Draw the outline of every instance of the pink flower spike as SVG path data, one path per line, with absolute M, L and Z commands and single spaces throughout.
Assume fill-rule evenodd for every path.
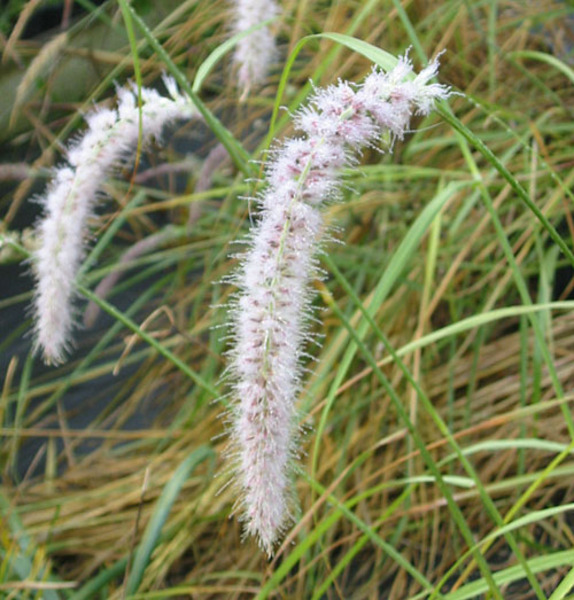
M 255 30 L 239 41 L 235 49 L 233 60 L 237 68 L 238 84 L 245 94 L 254 86 L 262 84 L 267 76 L 270 67 L 278 56 L 274 36 L 269 27 L 266 26 Z M 275 0 L 233 0 L 233 33 L 237 34 L 247 30 L 269 19 L 276 17 L 279 13 L 279 8 Z
M 385 131 L 401 139 L 406 132 L 412 115 L 418 111 L 427 115 L 436 99 L 449 97 L 449 88 L 439 84 L 427 85 L 439 66 L 435 61 L 417 77 L 412 78 L 412 65 L 405 56 L 389 74 L 374 70 L 360 86 L 344 82 L 313 93 L 307 106 L 295 115 L 295 124 L 306 136 L 287 140 L 277 149 L 266 169 L 266 188 L 259 199 L 261 214 L 236 278 L 238 293 L 231 315 L 234 329 L 234 345 L 230 351 L 230 371 L 234 379 L 230 449 L 238 494 L 237 507 L 245 524 L 245 533 L 256 537 L 262 549 L 270 556 L 282 532 L 293 519 L 296 505 L 292 488 L 293 460 L 297 455 L 296 399 L 301 386 L 303 345 L 312 337 L 308 328 L 311 300 L 310 281 L 319 275 L 315 255 L 320 247 L 324 229 L 322 207 L 339 196 L 342 170 L 355 163 L 362 148 L 375 145 Z
M 73 303 L 76 276 L 85 254 L 84 243 L 87 233 L 87 223 L 106 178 L 132 153 L 138 141 L 140 116 L 137 104 L 137 87 L 118 90 L 119 104 L 117 110 L 97 109 L 85 117 L 89 128 L 68 150 L 68 165 L 57 169 L 52 183 L 43 200 L 45 215 L 38 225 L 39 246 L 32 263 L 37 283 L 33 305 L 35 320 L 35 350 L 41 352 L 46 365 L 62 363 L 71 344 L 71 334 L 75 323 Z M 174 120 L 193 117 L 197 113 L 189 99 L 177 92 L 173 81 L 167 80 L 167 86 L 172 98 L 164 98 L 154 90 L 142 90 L 142 128 L 144 145 L 154 137 L 159 137 L 164 126 Z

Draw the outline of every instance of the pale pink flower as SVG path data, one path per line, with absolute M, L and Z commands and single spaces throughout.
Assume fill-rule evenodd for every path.
M 275 38 L 268 25 L 255 30 L 239 41 L 235 48 L 233 59 L 237 69 L 238 85 L 246 93 L 252 86 L 262 84 L 268 73 L 270 67 L 277 57 Z M 269 19 L 276 17 L 280 13 L 276 0 L 235 0 L 233 4 L 233 33 L 239 33 L 247 30 Z
M 133 86 L 118 90 L 119 104 L 117 109 L 99 108 L 86 116 L 88 128 L 81 138 L 72 145 L 68 152 L 68 164 L 58 168 L 45 196 L 41 198 L 45 214 L 38 226 L 39 246 L 33 259 L 33 268 L 37 283 L 34 300 L 35 334 L 35 350 L 40 350 L 47 365 L 61 363 L 71 343 L 71 335 L 75 322 L 73 303 L 76 276 L 85 254 L 85 241 L 87 234 L 87 223 L 103 185 L 110 173 L 133 155 L 138 141 L 140 116 L 137 104 L 137 87 Z M 153 137 L 159 138 L 165 125 L 177 119 L 187 119 L 195 114 L 195 109 L 188 98 L 179 93 L 173 80 L 165 78 L 165 83 L 171 97 L 163 97 L 154 90 L 142 89 L 142 141 L 145 146 Z
M 310 310 L 310 280 L 317 275 L 316 255 L 323 233 L 323 205 L 339 196 L 342 169 L 355 163 L 361 148 L 377 144 L 384 131 L 402 139 L 413 114 L 428 115 L 436 98 L 446 98 L 450 92 L 446 86 L 428 83 L 437 74 L 438 62 L 433 62 L 416 77 L 412 77 L 412 65 L 405 56 L 389 74 L 374 70 L 360 86 L 343 82 L 314 92 L 307 107 L 295 115 L 295 125 L 305 136 L 288 140 L 280 146 L 266 170 L 266 188 L 258 200 L 261 207 L 260 219 L 251 236 L 250 248 L 245 255 L 236 279 L 239 290 L 233 313 L 235 344 L 231 351 L 231 371 L 234 378 L 231 439 L 239 506 L 246 533 L 256 536 L 262 548 L 270 555 L 278 537 L 292 518 L 295 505 L 290 483 L 294 458 L 297 454 L 297 429 L 295 405 L 301 382 L 303 346 L 310 336 L 307 326 Z

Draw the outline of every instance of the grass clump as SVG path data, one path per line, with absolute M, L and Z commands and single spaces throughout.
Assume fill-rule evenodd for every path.
M 1 507 L 5 529 L 0 542 L 0 589 L 7 597 L 62 599 L 97 598 L 449 598 L 568 598 L 574 585 L 571 524 L 574 424 L 571 418 L 574 339 L 572 288 L 571 145 L 573 131 L 572 12 L 567 3 L 282 2 L 281 15 L 268 26 L 276 37 L 278 58 L 264 82 L 245 93 L 234 84 L 226 3 L 182 2 L 166 13 L 152 1 L 146 9 L 105 3 L 73 21 L 66 53 L 80 59 L 79 47 L 100 27 L 119 36 L 120 46 L 107 50 L 101 38 L 92 57 L 99 78 L 64 101 L 57 82 L 70 77 L 70 60 L 57 63 L 23 96 L 6 142 L 5 163 L 31 165 L 27 172 L 13 168 L 0 201 L 3 281 L 13 282 L 0 299 L 2 388 Z M 236 268 L 233 241 L 247 234 L 252 208 L 241 198 L 257 194 L 271 141 L 292 136 L 289 114 L 300 108 L 316 86 L 364 79 L 373 66 L 410 47 L 417 71 L 442 49 L 440 80 L 459 92 L 433 116 L 410 124 L 414 131 L 388 153 L 366 149 L 360 167 L 346 168 L 343 201 L 326 209 L 324 220 L 339 229 L 319 259 L 326 276 L 314 285 L 322 322 L 310 325 L 321 340 L 312 350 L 299 395 L 302 461 L 295 478 L 301 509 L 271 561 L 241 538 L 241 525 L 229 518 L 236 496 L 221 474 L 224 448 L 220 378 L 225 368 L 224 309 L 232 290 L 224 281 Z M 94 237 L 78 292 L 101 307 L 94 326 L 77 335 L 77 349 L 67 364 L 48 370 L 31 353 L 31 340 L 22 340 L 32 285 L 19 262 L 33 245 L 27 235 L 35 216 L 28 198 L 43 187 L 47 168 L 57 163 L 60 146 L 80 124 L 79 111 L 114 94 L 113 81 L 152 86 L 166 70 L 196 102 L 204 120 L 164 134 L 165 146 L 141 153 L 137 174 L 128 166 L 106 184 L 107 199 L 91 221 Z M 20 78 L 49 41 L 11 39 L 11 49 L 22 59 Z M 96 286 L 120 268 L 104 300 Z M 127 251 L 150 237 L 157 241 L 121 260 Z M 232 158 L 207 159 L 220 143 Z M 0 86 L 15 74 L 7 68 Z

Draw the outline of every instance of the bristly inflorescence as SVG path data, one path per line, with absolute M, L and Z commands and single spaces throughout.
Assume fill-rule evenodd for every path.
M 263 26 L 253 31 L 238 42 L 233 57 L 233 61 L 237 68 L 238 86 L 246 93 L 254 86 L 263 83 L 271 65 L 275 59 L 277 54 L 275 38 L 269 26 Z M 279 14 L 279 8 L 276 0 L 233 0 L 233 30 L 235 34 L 245 31 L 275 17 Z
M 137 101 L 139 91 L 134 84 L 129 87 L 118 90 L 119 103 L 117 109 L 100 108 L 85 116 L 89 128 L 69 149 L 67 155 L 68 164 L 60 166 L 56 171 L 51 184 L 41 201 L 44 206 L 44 216 L 38 225 L 39 246 L 33 259 L 33 268 L 36 280 L 36 287 L 33 306 L 35 322 L 35 349 L 41 352 L 47 365 L 62 362 L 71 342 L 71 336 L 75 321 L 73 304 L 76 276 L 85 254 L 85 239 L 87 235 L 87 223 L 106 179 L 113 170 L 127 161 L 136 148 L 140 131 L 140 113 Z M 171 97 L 164 97 L 154 90 L 142 88 L 141 131 L 143 146 L 155 137 L 159 139 L 164 126 L 178 119 L 187 119 L 195 115 L 196 111 L 190 100 L 180 93 L 173 79 L 165 77 L 164 82 Z
M 339 196 L 341 169 L 354 163 L 362 148 L 378 143 L 383 132 L 402 140 L 413 114 L 428 115 L 436 99 L 448 98 L 449 87 L 428 83 L 438 72 L 438 60 L 433 62 L 417 75 L 413 75 L 411 62 L 404 56 L 388 74 L 374 69 L 360 86 L 342 81 L 325 89 L 316 89 L 308 105 L 295 115 L 295 127 L 305 135 L 285 141 L 275 153 L 265 172 L 266 189 L 258 199 L 262 211 L 237 276 L 238 293 L 232 316 L 235 340 L 231 353 L 231 371 L 234 377 L 231 440 L 239 506 L 246 533 L 256 536 L 262 549 L 271 554 L 279 536 L 292 518 L 295 504 L 291 487 L 293 459 L 297 454 L 297 429 L 295 405 L 301 382 L 303 346 L 308 337 L 307 326 L 310 310 L 310 281 L 317 273 L 315 257 L 323 234 L 323 205 Z

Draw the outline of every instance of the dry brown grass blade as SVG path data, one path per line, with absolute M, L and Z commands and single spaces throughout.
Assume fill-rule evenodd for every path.
M 15 49 L 15 47 L 20 38 L 29 19 L 30 19 L 34 12 L 42 2 L 42 0 L 28 0 L 21 11 L 9 37 L 5 44 L 2 57 L 2 64 L 5 64 L 10 58 L 19 63 L 19 57 Z
M 46 75 L 56 66 L 59 58 L 66 46 L 69 38 L 67 32 L 63 32 L 55 37 L 42 47 L 40 51 L 34 58 L 28 66 L 25 73 L 18 86 L 9 122 L 11 128 L 18 117 L 20 109 L 24 102 L 29 98 L 31 94 L 36 88 L 37 79 Z

